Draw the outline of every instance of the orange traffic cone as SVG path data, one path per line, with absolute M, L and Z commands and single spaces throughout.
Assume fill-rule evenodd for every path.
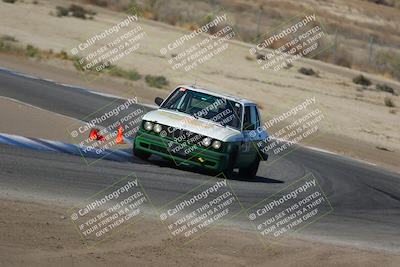
M 119 144 L 125 144 L 123 137 L 123 128 L 124 127 L 120 126 L 119 125 L 118 132 L 116 139 L 116 143 Z
M 103 136 L 99 134 L 97 129 L 92 129 L 90 132 L 89 137 L 90 141 L 98 140 L 103 141 L 104 141 L 104 137 Z

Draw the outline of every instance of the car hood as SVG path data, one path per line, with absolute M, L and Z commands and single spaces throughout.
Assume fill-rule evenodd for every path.
M 230 128 L 222 126 L 204 119 L 197 119 L 192 116 L 184 114 L 184 113 L 161 109 L 148 112 L 142 119 L 145 120 L 158 123 L 164 125 L 186 130 L 194 133 L 206 136 L 222 141 L 238 141 L 243 137 L 240 131 Z

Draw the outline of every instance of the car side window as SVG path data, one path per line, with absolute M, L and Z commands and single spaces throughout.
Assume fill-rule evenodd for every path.
M 255 115 L 254 107 L 248 106 L 245 107 L 244 122 L 244 130 L 254 130 L 256 125 L 256 113 Z
M 257 106 L 251 106 L 251 116 L 252 120 L 251 120 L 253 124 L 255 124 L 256 127 L 260 127 L 260 119 L 258 111 L 259 110 L 255 107 Z

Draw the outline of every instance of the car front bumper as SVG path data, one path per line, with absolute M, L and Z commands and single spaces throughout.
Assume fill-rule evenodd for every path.
M 135 149 L 140 150 L 166 158 L 173 160 L 177 165 L 186 164 L 193 166 L 201 167 L 216 171 L 222 171 L 227 168 L 229 160 L 229 153 L 215 151 L 211 148 L 206 149 L 204 148 L 196 148 L 188 145 L 185 150 L 190 148 L 191 152 L 185 151 L 182 149 L 177 152 L 172 151 L 169 149 L 170 145 L 178 146 L 181 144 L 172 140 L 157 135 L 148 133 L 140 129 L 135 138 L 134 143 Z

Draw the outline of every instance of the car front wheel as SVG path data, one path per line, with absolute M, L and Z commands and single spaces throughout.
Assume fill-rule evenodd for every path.
M 244 178 L 251 179 L 255 177 L 257 173 L 260 162 L 260 160 L 257 156 L 257 158 L 249 167 L 245 168 L 240 168 L 239 171 L 239 175 Z
M 133 147 L 133 155 L 143 160 L 147 160 L 151 155 L 152 154 L 141 150 L 134 149 L 136 148 L 134 147 Z

